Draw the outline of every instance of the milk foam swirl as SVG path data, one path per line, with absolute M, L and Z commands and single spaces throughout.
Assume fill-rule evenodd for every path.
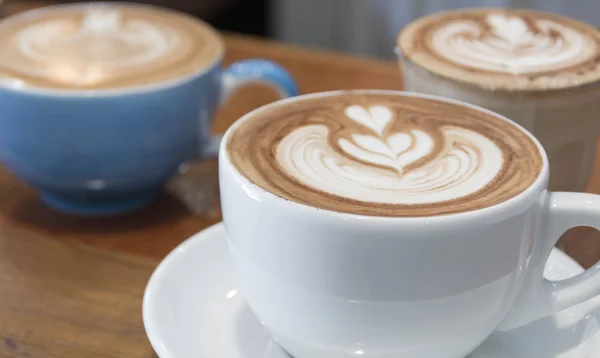
M 600 80 L 600 31 L 590 26 L 571 19 L 547 13 L 525 10 L 471 10 L 467 9 L 436 14 L 416 20 L 403 29 L 398 38 L 398 45 L 405 58 L 439 75 L 493 89 L 518 90 L 542 90 L 567 88 Z
M 342 153 L 329 145 L 329 129 L 322 125 L 309 125 L 296 129 L 285 137 L 277 146 L 277 160 L 284 170 L 300 182 L 319 190 L 350 199 L 392 204 L 418 204 L 445 201 L 463 197 L 478 191 L 493 180 L 502 168 L 504 159 L 500 148 L 486 137 L 467 129 L 451 126 L 439 128 L 446 144 L 441 150 L 436 150 L 436 139 L 421 129 L 412 129 L 405 132 L 392 132 L 388 128 L 395 119 L 389 108 L 381 106 L 364 107 L 356 105 L 346 108 L 345 113 L 352 120 L 370 130 L 369 134 L 353 133 L 337 140 Z
M 119 10 L 92 9 L 87 11 L 80 26 L 75 26 L 71 21 L 58 19 L 35 24 L 18 33 L 16 39 L 21 54 L 29 60 L 47 64 L 56 70 L 54 74 L 62 80 L 83 85 L 96 81 L 107 73 L 132 69 L 136 66 L 147 66 L 153 62 L 162 60 L 171 54 L 181 41 L 180 35 L 175 31 L 160 24 L 153 24 L 146 21 L 133 19 L 122 23 Z M 43 76 L 44 74 L 40 69 L 23 66 L 19 63 L 14 63 L 14 68 L 30 76 Z
M 16 17 L 0 27 L 1 40 L 0 73 L 4 80 L 15 79 L 30 85 L 48 87 L 85 88 L 126 87 L 164 81 L 182 76 L 216 59 L 221 51 L 219 38 L 208 27 L 177 13 L 151 7 L 131 5 L 95 5 L 89 6 L 75 5 L 56 8 L 40 13 L 39 17 Z
M 442 25 L 431 34 L 431 48 L 437 55 L 462 66 L 478 69 L 519 74 L 523 74 L 545 71 L 550 71 L 567 68 L 587 61 L 597 53 L 596 43 L 592 38 L 561 24 L 552 21 L 541 19 L 529 24 L 521 17 L 504 14 L 489 14 L 485 19 L 485 24 L 476 21 L 462 20 Z
M 472 210 L 504 201 L 526 189 L 540 174 L 542 162 L 541 155 L 534 142 L 525 134 L 511 124 L 490 114 L 453 104 L 430 99 L 376 92 L 350 91 L 306 99 L 295 103 L 276 105 L 252 113 L 228 136 L 228 152 L 234 165 L 251 181 L 276 195 L 305 204 L 332 210 L 367 215 L 394 216 L 424 216 Z

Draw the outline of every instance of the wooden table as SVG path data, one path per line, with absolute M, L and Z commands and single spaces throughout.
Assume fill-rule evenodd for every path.
M 156 263 L 178 244 L 196 232 L 221 220 L 218 204 L 216 160 L 195 165 L 189 174 L 173 182 L 171 186 L 185 192 L 187 185 L 202 181 L 207 209 L 196 213 L 167 190 L 154 204 L 131 214 L 113 218 L 80 218 L 63 215 L 45 207 L 34 192 L 0 167 L 0 357 L 152 357 L 153 353 L 145 337 L 141 320 L 141 299 L 146 282 Z M 327 53 L 311 51 L 229 34 L 226 38 L 228 50 L 226 64 L 242 58 L 263 57 L 277 61 L 287 67 L 296 78 L 303 93 L 339 89 L 368 88 L 402 89 L 402 79 L 400 73 L 394 64 Z M 275 94 L 266 88 L 255 87 L 242 90 L 218 113 L 214 126 L 215 132 L 222 132 L 245 112 L 276 99 Z M 565 243 L 567 252 L 585 266 L 590 266 L 600 259 L 600 242 L 595 231 L 581 230 L 570 234 Z M 600 162 L 589 187 L 591 192 L 600 193 Z

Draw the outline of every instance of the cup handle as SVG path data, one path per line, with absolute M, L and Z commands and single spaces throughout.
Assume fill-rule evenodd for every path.
M 536 261 L 529 263 L 536 269 L 531 270 L 529 278 L 525 283 L 524 292 L 513 311 L 501 326 L 499 330 L 510 330 L 565 309 L 592 298 L 600 294 L 600 262 L 593 267 L 571 278 L 560 281 L 550 281 L 543 277 L 544 267 L 554 247 L 561 236 L 568 230 L 577 226 L 589 226 L 600 230 L 600 195 L 577 193 L 554 192 L 548 194 L 546 214 L 543 222 L 547 224 L 544 239 L 538 252 Z
M 223 71 L 221 78 L 222 91 L 220 101 L 221 105 L 225 103 L 236 90 L 246 85 L 257 84 L 265 84 L 271 87 L 278 93 L 281 98 L 286 98 L 298 95 L 298 90 L 296 82 L 286 69 L 274 62 L 264 59 L 248 59 L 236 62 Z M 223 135 L 221 134 L 213 134 L 208 139 L 203 146 L 202 155 L 203 158 L 212 158 L 218 155 L 219 148 Z

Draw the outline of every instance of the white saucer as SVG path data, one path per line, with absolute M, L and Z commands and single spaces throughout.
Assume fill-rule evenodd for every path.
M 151 277 L 145 292 L 143 306 L 143 317 L 146 331 L 153 347 L 160 358 L 290 358 L 287 354 L 274 342 L 247 305 L 233 276 L 222 224 L 217 224 L 197 234 L 183 243 L 164 259 Z M 600 354 L 600 297 L 515 330 L 494 334 L 468 358 L 598 358 Z M 563 279 L 581 272 L 582 268 L 562 252 L 554 250 L 546 269 L 546 276 L 551 279 Z

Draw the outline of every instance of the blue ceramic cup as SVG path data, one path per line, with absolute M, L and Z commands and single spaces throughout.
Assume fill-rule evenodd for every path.
M 275 63 L 262 59 L 244 60 L 223 70 L 220 56 L 216 61 L 179 80 L 122 89 L 83 91 L 14 86 L 3 80 L 0 86 L 0 159 L 11 172 L 40 191 L 43 201 L 50 206 L 65 212 L 88 215 L 104 215 L 126 212 L 150 202 L 157 194 L 167 180 L 175 174 L 181 164 L 194 158 L 216 156 L 220 137 L 210 133 L 212 119 L 216 108 L 235 89 L 248 83 L 263 82 L 272 86 L 284 97 L 297 95 L 296 84 L 288 72 Z

